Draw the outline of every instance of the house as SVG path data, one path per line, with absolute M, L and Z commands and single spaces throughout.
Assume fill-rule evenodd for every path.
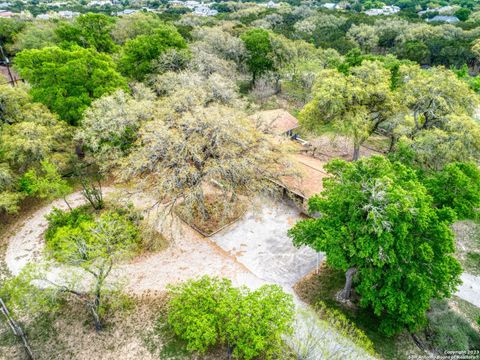
M 301 205 L 303 211 L 307 211 L 307 202 L 309 198 L 316 194 L 319 194 L 323 189 L 323 179 L 328 176 L 328 174 L 323 167 L 325 163 L 318 159 L 300 152 L 293 156 L 293 164 L 298 172 L 298 175 L 285 176 L 280 179 L 282 183 L 281 186 L 284 187 L 291 197 L 298 199 L 302 206 Z
M 79 15 L 81 14 L 78 12 L 68 11 L 68 10 L 66 11 L 58 11 L 58 16 L 62 18 L 70 19 Z
M 401 9 L 397 6 L 384 6 L 380 9 L 372 9 L 365 11 L 365 14 L 369 16 L 374 16 L 383 15 L 387 16 L 395 14 L 399 12 L 400 10 Z
M 108 0 L 101 0 L 97 1 L 92 1 L 87 4 L 88 7 L 92 7 L 99 6 L 99 7 L 104 6 L 111 6 L 113 5 L 112 1 Z
M 307 213 L 307 202 L 310 197 L 321 192 L 323 188 L 323 179 L 328 175 L 323 168 L 324 161 L 318 159 L 306 154 L 306 149 L 300 142 L 296 141 L 294 130 L 299 127 L 299 123 L 297 119 L 284 109 L 273 109 L 259 112 L 249 117 L 263 131 L 279 137 L 286 137 L 291 138 L 291 145 L 296 150 L 292 157 L 292 164 L 295 171 L 287 170 L 292 175 L 286 175 L 281 177 L 277 180 L 271 180 L 276 184 L 283 189 L 284 193 L 298 205 L 302 212 Z
M 193 10 L 194 9 L 199 6 L 200 6 L 200 3 L 197 1 L 191 0 L 184 2 L 184 6 Z
M 193 14 L 199 16 L 214 16 L 218 14 L 218 11 L 213 9 L 210 9 L 208 6 L 202 5 L 195 8 Z
M 122 11 L 116 13 L 117 16 L 123 15 L 127 15 L 135 13 L 139 11 L 140 10 L 132 9 L 126 9 Z
M 279 6 L 280 5 L 276 3 L 271 0 L 265 5 L 268 8 L 275 8 Z
M 0 10 L 0 18 L 12 18 L 16 14 L 10 11 L 4 10 Z
M 44 20 L 48 20 L 50 19 L 50 15 L 48 14 L 40 14 L 36 16 L 36 19 Z
M 334 3 L 326 3 L 321 6 L 329 10 L 334 10 L 336 8 L 336 4 Z
M 425 21 L 430 22 L 443 22 L 452 24 L 461 21 L 455 16 L 448 16 L 442 15 L 438 15 L 434 17 Z
M 260 128 L 266 132 L 272 133 L 276 135 L 281 135 L 290 137 L 294 135 L 294 130 L 299 127 L 299 123 L 297 119 L 285 110 L 281 109 L 277 109 L 273 110 L 268 110 L 259 112 L 249 118 L 254 121 L 258 124 Z

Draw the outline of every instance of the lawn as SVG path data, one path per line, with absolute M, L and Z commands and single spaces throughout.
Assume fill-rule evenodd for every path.
M 342 313 L 360 329 L 365 332 L 367 336 L 373 343 L 375 350 L 382 358 L 396 360 L 408 359 L 408 354 L 422 355 L 422 351 L 417 347 L 408 333 L 404 333 L 394 337 L 386 337 L 378 331 L 378 322 L 375 317 L 370 311 L 353 306 L 349 306 L 338 302 L 335 298 L 336 293 L 343 288 L 345 280 L 344 273 L 330 268 L 323 263 L 318 274 L 312 273 L 295 286 L 295 291 L 302 300 L 313 305 L 322 300 L 329 307 L 338 310 Z M 352 300 L 356 301 L 354 294 Z

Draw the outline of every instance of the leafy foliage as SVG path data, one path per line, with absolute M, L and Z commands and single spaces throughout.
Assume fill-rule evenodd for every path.
M 92 48 L 100 52 L 113 52 L 115 46 L 110 32 L 116 19 L 102 14 L 87 13 L 76 17 L 72 23 L 61 23 L 56 30 L 56 33 L 60 41 L 69 45 L 74 44 L 87 48 Z
M 390 73 L 381 63 L 365 61 L 359 66 L 351 69 L 351 74 L 345 75 L 330 69 L 319 72 L 317 76 L 317 81 L 313 88 L 313 99 L 305 106 L 300 115 L 302 123 L 305 127 L 311 130 L 318 130 L 321 126 L 329 123 L 349 134 L 353 138 L 354 146 L 353 160 L 358 159 L 360 146 L 364 142 L 391 116 L 398 106 L 396 98 L 391 90 L 390 81 Z
M 53 111 L 59 114 L 61 118 L 74 125 L 78 123 L 83 112 L 90 104 L 92 100 L 100 97 L 105 94 L 113 92 L 116 88 L 126 88 L 126 82 L 118 73 L 112 60 L 108 55 L 99 53 L 92 49 L 85 49 L 78 47 L 73 47 L 69 50 L 62 49 L 57 47 L 49 47 L 39 50 L 25 50 L 17 54 L 15 61 L 15 65 L 22 77 L 26 79 L 32 86 L 31 93 L 34 101 L 38 101 L 46 105 Z
M 233 288 L 230 280 L 204 277 L 198 280 L 190 280 L 182 284 L 170 288 L 170 295 L 168 321 L 176 335 L 186 341 L 188 350 L 202 352 L 221 344 L 226 345 L 235 358 L 250 359 L 260 356 L 271 358 L 281 349 L 282 340 L 281 336 L 290 332 L 294 314 L 292 298 L 275 285 L 266 285 L 252 292 L 244 288 Z
M 256 79 L 265 73 L 274 69 L 273 50 L 269 34 L 266 30 L 260 29 L 251 29 L 242 34 L 241 38 L 245 44 L 245 47 L 247 51 L 247 59 L 246 63 L 249 70 L 252 75 L 252 80 L 254 84 Z
M 398 163 L 392 163 L 379 155 L 353 163 L 337 160 L 331 161 L 325 168 L 332 176 L 324 180 L 324 192 L 309 199 L 309 211 L 321 214 L 319 218 L 300 221 L 288 232 L 296 245 L 308 245 L 318 251 L 326 251 L 328 263 L 335 268 L 345 270 L 353 268 L 357 270 L 356 279 L 356 291 L 360 296 L 360 304 L 371 309 L 378 318 L 381 330 L 391 335 L 405 328 L 412 330 L 425 323 L 425 313 L 432 298 L 449 296 L 458 284 L 461 267 L 452 255 L 454 251 L 454 240 L 450 226 L 454 215 L 446 209 L 438 210 L 433 207 L 431 199 L 413 171 Z
M 433 197 L 435 205 L 441 208 L 448 207 L 455 210 L 457 216 L 461 219 L 471 219 L 476 218 L 480 207 L 480 171 L 478 167 L 475 163 L 452 163 L 447 165 L 444 169 L 431 175 L 426 181 L 426 185 L 430 193 Z
M 178 32 L 175 27 L 167 25 L 163 25 L 155 29 L 154 33 L 150 35 L 140 35 L 133 39 L 127 40 L 122 50 L 122 54 L 119 60 L 119 68 L 124 75 L 139 80 L 143 80 L 147 74 L 152 72 L 153 61 L 168 49 L 174 48 L 179 49 L 186 48 L 186 42 Z

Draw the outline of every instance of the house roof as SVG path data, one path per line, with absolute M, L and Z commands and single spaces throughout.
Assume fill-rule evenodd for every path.
M 287 176 L 282 178 L 281 180 L 287 189 L 291 192 L 301 197 L 306 200 L 312 196 L 320 193 L 323 189 L 323 179 L 328 176 L 327 172 L 323 169 L 324 162 L 320 160 L 301 153 L 296 153 L 293 158 L 294 162 L 299 173 L 298 176 Z
M 299 125 L 299 121 L 287 111 L 283 109 L 276 109 L 274 110 L 268 110 L 259 112 L 251 116 L 250 115 L 250 119 L 260 122 L 260 125 L 264 127 L 268 130 L 272 132 L 276 135 L 280 135 L 285 133 L 298 127 Z

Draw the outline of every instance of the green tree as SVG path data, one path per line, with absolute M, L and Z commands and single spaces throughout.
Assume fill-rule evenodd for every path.
M 155 29 L 163 25 L 163 23 L 155 13 L 146 12 L 138 12 L 127 16 L 120 17 L 116 22 L 114 27 L 111 32 L 112 36 L 116 43 L 123 45 L 127 41 L 141 35 L 149 35 L 153 34 Z
M 271 40 L 268 31 L 261 29 L 251 29 L 242 34 L 241 37 L 245 45 L 247 52 L 247 57 L 246 64 L 252 76 L 252 83 L 255 83 L 256 79 L 267 72 L 274 70 L 274 55 Z
M 73 188 L 69 185 L 67 181 L 61 177 L 56 166 L 45 160 L 41 162 L 41 171 L 39 172 L 33 169 L 24 174 L 21 180 L 22 188 L 28 195 L 50 200 L 50 201 L 57 198 L 62 198 L 71 211 L 70 205 L 66 199 L 66 196 L 71 193 Z
M 78 290 L 78 281 L 86 281 L 76 275 L 76 281 L 64 281 L 64 285 L 48 281 L 54 286 L 64 293 L 70 294 L 85 304 L 92 315 L 97 332 L 103 328 L 103 315 L 108 304 L 106 295 L 109 285 L 107 280 L 114 266 L 120 261 L 132 255 L 137 250 L 139 233 L 138 228 L 124 216 L 114 212 L 106 212 L 94 221 L 83 221 L 77 227 L 67 226 L 58 228 L 51 240 L 47 242 L 47 248 L 56 259 L 63 263 L 81 268 L 83 272 L 83 278 L 86 274 L 91 276 L 87 283 L 89 284 L 86 291 Z
M 153 63 L 162 53 L 171 48 L 180 49 L 186 48 L 187 44 L 183 38 L 178 32 L 175 27 L 168 25 L 162 25 L 156 29 L 152 35 L 140 35 L 133 39 L 127 40 L 123 48 L 121 56 L 119 60 L 119 68 L 124 75 L 139 80 L 143 80 L 145 76 L 152 72 L 153 67 Z
M 364 61 L 361 65 L 350 69 L 351 74 L 345 75 L 335 70 L 328 69 L 319 72 L 313 91 L 313 98 L 303 109 L 300 114 L 302 125 L 311 130 L 316 131 L 327 123 L 332 124 L 352 137 L 354 145 L 353 160 L 359 159 L 360 146 L 394 113 L 398 106 L 397 98 L 391 89 L 391 74 L 381 63 L 377 62 Z
M 461 8 L 454 13 L 454 14 L 460 21 L 464 21 L 468 20 L 469 17 L 472 12 L 470 9 L 465 8 Z
M 27 49 L 40 49 L 49 46 L 54 46 L 59 40 L 55 32 L 57 24 L 53 22 L 36 21 L 27 26 L 14 36 L 14 42 L 10 47 L 13 52 L 18 52 Z
M 448 207 L 455 210 L 457 216 L 461 219 L 471 219 L 476 218 L 480 207 L 480 171 L 478 167 L 475 163 L 451 163 L 446 166 L 440 171 L 434 173 L 426 179 L 426 183 L 429 193 L 433 196 L 434 202 L 437 207 Z
M 56 30 L 56 34 L 61 42 L 76 44 L 85 48 L 93 48 L 99 52 L 105 52 L 109 53 L 115 51 L 115 45 L 110 34 L 115 22 L 115 18 L 100 14 L 88 13 L 76 17 L 74 21 L 70 23 L 61 23 Z
M 460 281 L 461 266 L 453 256 L 455 250 L 453 233 L 449 226 L 453 220 L 453 211 L 433 208 L 432 200 L 425 188 L 417 178 L 414 171 L 398 163 L 392 163 L 380 155 L 350 163 L 340 160 L 333 160 L 325 168 L 332 175 L 324 180 L 324 192 L 309 199 L 309 211 L 320 214 L 319 218 L 300 221 L 288 232 L 296 245 L 307 245 L 318 251 L 326 252 L 328 263 L 335 268 L 346 271 L 346 284 L 339 297 L 347 300 L 350 296 L 352 283 L 355 282 L 355 290 L 360 297 L 360 305 L 371 309 L 378 318 L 381 330 L 390 336 L 406 328 L 411 332 L 425 323 L 425 313 L 431 299 L 451 296 Z
M 249 360 L 261 356 L 270 359 L 281 350 L 282 336 L 291 332 L 294 312 L 292 297 L 284 293 L 278 285 L 265 285 L 252 292 L 245 288 L 233 288 L 230 280 L 205 277 L 198 280 L 190 280 L 182 284 L 171 287 L 169 305 L 168 322 L 177 336 L 186 341 L 188 350 L 204 352 L 218 345 L 226 345 L 230 354 L 237 358 Z
M 99 53 L 92 49 L 85 49 L 78 47 L 67 50 L 56 47 L 50 47 L 39 50 L 35 49 L 22 51 L 15 57 L 15 65 L 21 76 L 32 85 L 31 94 L 34 101 L 38 101 L 46 105 L 53 111 L 59 114 L 61 118 L 72 124 L 77 124 L 84 110 L 90 105 L 91 101 L 113 91 L 118 88 L 126 88 L 126 82 L 116 70 L 113 61 L 108 55 Z

